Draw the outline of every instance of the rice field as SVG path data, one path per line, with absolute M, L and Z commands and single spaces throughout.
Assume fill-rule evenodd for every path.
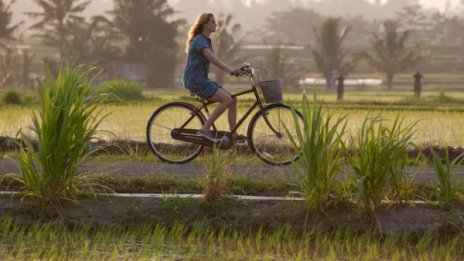
M 34 260 L 65 259 L 116 260 L 307 260 L 311 259 L 332 260 L 346 259 L 363 260 L 462 260 L 464 251 L 464 239 L 462 234 L 449 235 L 438 240 L 436 234 L 415 235 L 405 234 L 380 236 L 374 232 L 355 233 L 342 226 L 331 231 L 312 230 L 308 232 L 294 231 L 290 225 L 268 230 L 261 228 L 237 229 L 233 227 L 217 228 L 199 222 L 192 227 L 188 227 L 180 221 L 169 227 L 160 223 L 145 223 L 138 225 L 97 225 L 88 223 L 82 226 L 72 227 L 65 222 L 18 224 L 6 217 L 0 220 L 0 260 L 30 259 Z M 418 146 L 434 145 L 460 147 L 464 147 L 464 106 L 455 101 L 464 100 L 464 94 L 446 94 L 453 98 L 449 103 L 439 103 L 439 108 L 428 105 L 419 109 L 404 104 L 389 110 L 389 104 L 399 104 L 409 97 L 403 93 L 356 92 L 347 94 L 344 104 L 336 102 L 333 94 L 321 93 L 320 98 L 327 102 L 327 108 L 337 116 L 348 115 L 348 131 L 355 133 L 367 116 L 383 112 L 384 118 L 393 119 L 400 113 L 404 115 L 407 123 L 418 122 L 412 140 Z M 149 95 L 158 98 L 148 102 L 105 106 L 103 114 L 109 114 L 102 123 L 100 129 L 107 131 L 99 134 L 100 138 L 107 140 L 119 139 L 145 141 L 145 124 L 155 109 L 166 102 L 185 99 L 185 93 L 164 93 L 156 92 Z M 0 136 L 15 136 L 19 129 L 26 129 L 31 123 L 34 106 L 4 106 L 0 107 Z M 285 100 L 298 107 L 302 94 L 286 95 Z M 245 112 L 251 97 L 246 97 L 239 105 L 239 116 Z M 444 94 L 435 93 L 428 93 L 421 102 L 432 100 Z M 217 122 L 220 129 L 226 129 L 227 123 L 225 114 Z M 247 120 L 238 132 L 246 133 Z M 354 108 L 358 104 L 367 106 Z
M 336 96 L 332 93 L 321 92 L 317 97 L 329 104 L 328 108 L 333 111 L 335 115 L 341 115 L 348 114 L 348 131 L 356 131 L 360 126 L 367 115 L 383 112 L 384 118 L 393 119 L 400 112 L 404 115 L 407 123 L 418 121 L 412 141 L 418 146 L 437 145 L 441 146 L 464 147 L 464 107 L 464 91 L 445 94 L 458 102 L 442 103 L 438 105 L 428 105 L 427 101 L 439 97 L 440 92 L 425 92 L 420 104 L 426 104 L 426 108 L 420 108 L 409 105 L 402 105 L 398 108 L 391 105 L 405 100 L 411 94 L 403 92 L 376 92 L 370 91 L 346 92 L 344 103 L 335 103 Z M 148 95 L 156 97 L 156 101 L 121 105 L 109 105 L 104 109 L 104 113 L 109 113 L 108 117 L 102 122 L 100 129 L 110 131 L 99 133 L 99 138 L 107 140 L 113 140 L 117 139 L 143 141 L 145 140 L 145 131 L 146 123 L 152 112 L 161 105 L 170 101 L 186 99 L 185 92 L 153 92 Z M 18 130 L 27 128 L 31 123 L 31 116 L 35 107 L 19 106 L 2 106 L 0 110 L 0 136 L 15 136 Z M 252 96 L 239 98 L 239 117 L 245 112 L 252 100 Z M 298 105 L 301 100 L 301 94 L 291 94 L 284 97 L 286 103 Z M 226 113 L 216 122 L 220 129 L 228 130 Z M 246 127 L 251 117 L 239 128 L 239 133 L 246 134 Z M 369 105 L 362 107 L 356 106 L 362 103 Z
M 434 235 L 393 235 L 381 237 L 374 233 L 357 234 L 347 230 L 339 229 L 333 232 L 314 231 L 301 234 L 293 231 L 290 226 L 285 226 L 274 231 L 259 229 L 244 231 L 227 228 L 216 229 L 204 226 L 201 222 L 190 228 L 181 223 L 168 227 L 159 224 L 125 228 L 110 226 L 92 227 L 87 225 L 82 227 L 72 228 L 60 223 L 47 224 L 19 225 L 7 219 L 0 221 L 0 259 L 5 260 L 199 260 L 363 260 L 462 260 L 464 251 L 464 238 L 459 235 L 451 236 L 444 240 L 436 241 Z

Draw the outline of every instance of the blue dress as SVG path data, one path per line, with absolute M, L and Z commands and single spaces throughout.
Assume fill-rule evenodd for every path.
M 184 70 L 183 80 L 184 86 L 187 89 L 192 93 L 204 99 L 207 99 L 214 95 L 219 88 L 223 88 L 217 82 L 213 81 L 208 78 L 209 68 L 210 61 L 200 53 L 205 47 L 213 51 L 211 43 L 211 39 L 208 38 L 202 34 L 197 34 L 199 35 L 195 36 L 189 48 L 187 55 L 187 61 Z

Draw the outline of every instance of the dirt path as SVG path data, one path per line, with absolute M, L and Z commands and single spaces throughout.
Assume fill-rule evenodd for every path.
M 81 167 L 79 171 L 87 171 L 91 174 L 108 174 L 115 177 L 128 177 L 136 175 L 148 175 L 167 176 L 190 179 L 198 178 L 204 174 L 206 167 L 198 163 L 178 164 L 159 163 L 137 162 L 118 162 L 93 161 L 84 163 Z M 294 176 L 295 172 L 292 166 L 281 166 L 279 167 L 267 165 L 258 165 L 254 166 L 248 165 L 229 165 L 228 170 L 231 175 L 243 175 L 253 177 L 265 177 L 279 179 L 289 178 Z M 415 179 L 419 182 L 432 182 L 437 181 L 436 175 L 434 169 L 429 167 L 422 168 L 410 168 L 406 171 L 412 175 L 415 175 Z M 0 176 L 9 173 L 18 173 L 17 169 L 11 161 L 2 159 L 0 162 Z M 459 168 L 453 171 L 456 178 L 464 179 L 464 168 Z

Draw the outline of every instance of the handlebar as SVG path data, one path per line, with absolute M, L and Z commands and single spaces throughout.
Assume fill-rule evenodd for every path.
M 239 70 L 244 73 L 240 75 L 236 75 L 233 73 L 231 73 L 231 75 L 236 76 L 240 76 L 245 74 L 249 76 L 253 76 L 254 74 L 254 69 L 249 62 L 245 62 L 240 66 Z

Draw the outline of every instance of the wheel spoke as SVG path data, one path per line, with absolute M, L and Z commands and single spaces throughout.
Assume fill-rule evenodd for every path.
M 291 161 L 297 159 L 300 153 L 294 146 L 291 139 L 297 137 L 292 112 L 288 106 L 282 105 L 272 105 L 267 107 L 267 118 L 273 129 L 283 135 L 277 135 L 269 126 L 262 114 L 256 115 L 250 124 L 249 134 L 251 137 L 253 150 L 255 151 L 258 157 L 268 163 L 276 165 L 283 165 L 291 163 Z M 301 114 L 297 113 L 300 126 L 303 122 Z
M 147 125 L 147 140 L 151 150 L 159 158 L 164 161 L 172 163 L 185 163 L 195 158 L 202 150 L 203 146 L 184 141 L 176 140 L 171 136 L 171 129 L 179 128 L 191 117 L 193 110 L 191 105 L 184 103 L 171 103 L 163 106 L 154 112 Z M 188 125 L 189 128 L 200 128 L 203 124 L 202 117 L 197 114 Z
M 166 130 L 170 131 L 173 129 L 171 128 L 166 126 L 159 123 L 154 123 L 153 126 L 159 127 Z

